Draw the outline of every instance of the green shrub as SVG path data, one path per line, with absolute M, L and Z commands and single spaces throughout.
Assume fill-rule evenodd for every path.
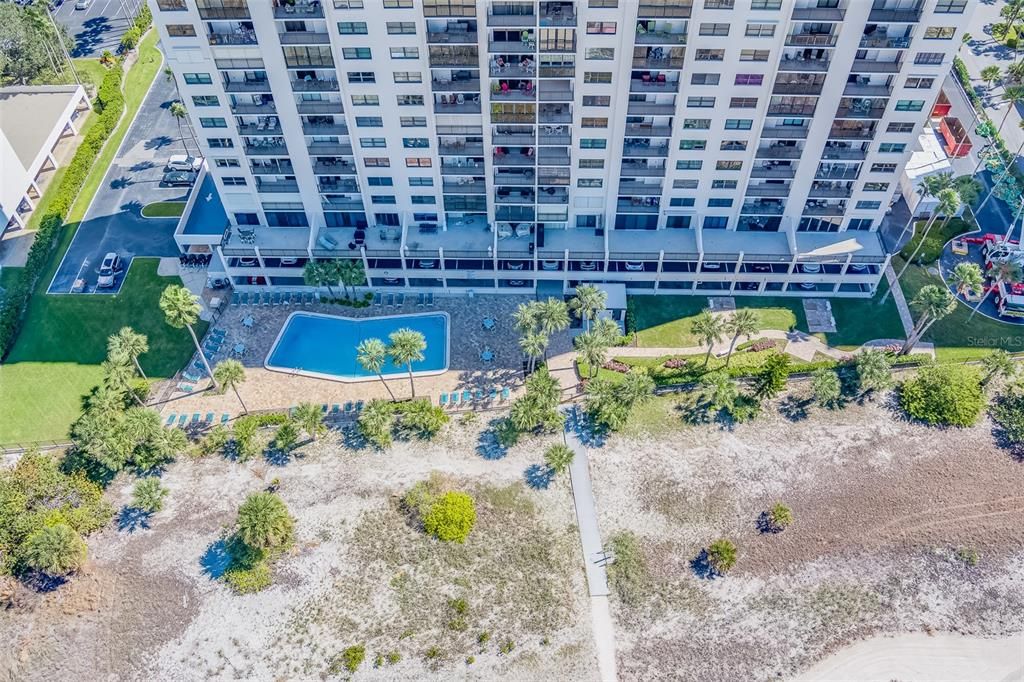
M 439 406 L 435 406 L 428 400 L 415 400 L 400 405 L 398 409 L 400 416 L 400 429 L 406 434 L 429 440 L 435 436 L 449 421 L 449 415 Z
M 614 561 L 607 566 L 608 581 L 624 604 L 631 606 L 637 606 L 651 593 L 652 581 L 647 562 L 638 538 L 630 531 L 621 531 L 609 536 L 609 545 Z
M 499 653 L 505 655 L 510 654 L 515 648 L 515 642 L 510 639 L 502 643 L 499 647 Z
M 787 505 L 780 502 L 772 506 L 768 513 L 768 519 L 773 529 L 780 531 L 791 525 L 794 519 L 792 511 Z
M 918 371 L 917 376 L 904 382 L 900 395 L 901 405 L 911 417 L 932 424 L 967 427 L 975 423 L 986 405 L 980 373 L 975 367 L 951 364 L 925 367 Z
M 361 644 L 348 647 L 342 653 L 340 659 L 343 668 L 350 673 L 355 673 L 365 660 L 365 646 Z
M 969 567 L 976 567 L 980 562 L 980 556 L 976 549 L 963 547 L 956 550 L 956 555 L 959 560 Z
M 231 432 L 224 424 L 217 424 L 209 430 L 203 438 L 198 443 L 196 449 L 200 455 L 209 455 L 222 452 L 231 438 Z
M 295 447 L 298 440 L 298 429 L 294 422 L 287 421 L 278 427 L 274 439 L 274 445 L 276 449 L 282 452 L 288 452 Z
M 401 655 L 398 651 L 392 650 L 386 654 L 386 661 L 389 665 L 393 665 L 398 663 L 401 659 Z
M 160 479 L 156 477 L 147 477 L 137 482 L 133 490 L 133 503 L 135 507 L 151 513 L 159 512 L 163 507 L 164 499 L 169 491 L 161 485 Z
M 490 633 L 487 631 L 481 631 L 477 637 L 477 643 L 481 646 L 485 646 L 490 639 Z
M 766 359 L 760 370 L 755 374 L 755 394 L 759 397 L 773 397 L 782 391 L 785 387 L 790 371 L 790 356 L 784 353 L 774 353 Z
M 396 413 L 397 409 L 394 403 L 384 400 L 371 400 L 366 407 L 360 414 L 357 421 L 357 428 L 361 436 L 379 448 L 388 448 L 392 443 L 392 431 L 396 422 Z
M 461 492 L 449 491 L 440 496 L 430 507 L 423 519 L 423 523 L 425 531 L 443 541 L 463 543 L 472 530 L 476 520 L 475 505 L 472 496 Z
M 718 574 L 723 575 L 726 573 L 735 565 L 737 557 L 737 549 L 735 545 L 732 541 L 723 538 L 715 541 L 706 549 L 709 566 Z
M 137 26 L 131 26 L 122 36 L 120 43 L 121 52 L 126 52 L 135 49 L 141 39 L 141 32 Z
M 265 427 L 282 425 L 288 421 L 288 416 L 283 413 L 269 413 L 257 415 L 248 415 L 238 418 L 235 422 L 233 428 L 233 435 L 237 457 L 241 462 L 260 454 L 267 443 L 258 437 L 261 429 Z
M 990 408 L 990 412 L 994 421 L 1002 428 L 1004 436 L 1010 444 L 1017 445 L 1024 443 L 1024 391 L 1019 387 L 1015 387 L 999 396 Z
M 31 533 L 19 548 L 20 555 L 27 566 L 51 576 L 64 576 L 77 570 L 84 563 L 87 553 L 87 548 L 83 539 L 72 527 L 65 523 L 56 523 L 51 525 L 45 525 Z
M 223 576 L 226 583 L 238 594 L 248 594 L 258 592 L 270 586 L 271 582 L 270 568 L 267 562 L 260 561 L 247 568 L 231 567 L 226 570 Z

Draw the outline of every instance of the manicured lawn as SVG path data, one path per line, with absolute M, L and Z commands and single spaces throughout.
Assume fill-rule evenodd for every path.
M 636 324 L 638 345 L 642 347 L 683 347 L 700 345 L 700 341 L 690 332 L 693 320 L 708 304 L 708 296 L 677 296 L 660 295 L 656 296 L 633 296 L 628 299 Z M 736 297 L 738 307 L 749 307 L 757 313 L 762 329 L 790 330 L 796 328 L 806 329 L 806 322 L 800 299 L 776 297 Z
M 958 235 L 975 230 L 975 225 L 958 218 L 950 220 L 943 229 L 943 220 L 937 220 L 933 226 L 924 245 L 918 254 L 918 262 L 926 264 L 936 261 L 939 257 L 946 242 Z M 916 225 L 914 235 L 900 253 L 904 259 L 908 259 L 922 239 L 927 221 L 919 221 Z
M 185 206 L 185 202 L 154 202 L 143 207 L 142 212 L 143 217 L 150 218 L 157 218 L 180 217 L 182 214 Z
M 119 295 L 38 295 L 33 298 L 29 319 L 8 359 L 0 367 L 0 381 L 4 388 L 4 398 L 0 410 L 0 442 L 65 438 L 69 424 L 79 415 L 82 399 L 101 379 L 100 363 L 106 357 L 106 338 L 124 326 L 130 326 L 148 336 L 150 351 L 139 359 L 149 378 L 165 378 L 171 376 L 187 362 L 194 348 L 187 331 L 169 328 L 158 305 L 159 295 L 167 285 L 181 282 L 178 277 L 157 277 L 157 259 L 134 259 Z M 197 327 L 197 334 L 205 332 L 206 322 Z
M 91 57 L 89 58 L 79 58 L 73 59 L 75 69 L 89 93 L 94 96 L 96 91 L 105 75 L 110 70 L 101 64 L 98 58 Z
M 884 304 L 880 304 L 881 298 L 889 288 L 884 276 L 874 299 L 834 298 L 830 300 L 837 331 L 833 333 L 819 334 L 828 345 L 847 350 L 853 350 L 869 340 L 886 338 L 901 339 L 906 336 L 895 304 L 891 297 Z

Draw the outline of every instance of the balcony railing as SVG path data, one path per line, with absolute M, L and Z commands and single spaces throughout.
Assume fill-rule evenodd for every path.
M 770 126 L 762 129 L 762 138 L 771 139 L 806 139 L 809 131 L 809 127 L 797 126 Z
M 321 2 L 315 4 L 307 3 L 283 4 L 274 8 L 274 19 L 318 18 L 323 18 L 324 14 Z
M 843 21 L 845 14 L 845 10 L 836 8 L 818 7 L 795 8 L 792 13 L 792 20 L 797 21 L 826 22 L 838 22 Z
M 872 9 L 869 14 L 868 21 L 873 22 L 885 23 L 889 22 L 898 23 L 916 23 L 920 21 L 922 11 L 920 7 L 917 8 L 881 9 Z
M 668 145 L 625 145 L 623 148 L 623 157 L 667 157 L 669 149 Z
M 827 72 L 829 69 L 829 60 L 825 59 L 809 59 L 784 55 L 782 60 L 779 63 L 779 70 L 784 71 L 807 72 Z
M 483 155 L 483 143 L 464 143 L 457 143 L 441 143 L 438 147 L 440 155 L 453 155 L 457 156 L 472 155 Z
M 871 73 L 898 73 L 901 69 L 902 63 L 898 61 L 883 61 L 863 59 L 855 59 L 851 70 L 852 72 Z
M 905 49 L 910 47 L 911 37 L 868 36 L 864 36 L 860 42 L 860 47 L 867 49 Z
M 846 83 L 843 94 L 845 96 L 887 96 L 891 95 L 892 89 L 892 85 L 880 84 L 872 84 Z
M 558 148 L 545 148 L 541 147 L 538 152 L 538 163 L 542 165 L 567 166 L 571 164 L 569 153 Z
M 873 139 L 875 131 L 869 128 L 833 128 L 828 135 L 829 138 L 844 139 Z
M 751 169 L 750 178 L 757 178 L 790 179 L 795 178 L 796 172 L 796 166 L 790 166 L 768 167 L 756 166 Z
M 300 101 L 297 105 L 298 114 L 340 114 L 344 113 L 344 104 L 340 101 L 335 102 L 331 101 Z
M 482 111 L 480 102 L 466 101 L 459 103 L 453 96 L 449 102 L 445 102 L 440 100 L 435 100 L 434 105 L 434 109 L 435 113 L 465 114 L 478 114 Z
M 803 214 L 811 216 L 840 216 L 845 215 L 846 207 L 842 205 L 816 204 L 809 202 L 804 209 Z
M 786 146 L 771 146 L 763 148 L 756 149 L 755 158 L 764 159 L 782 159 L 786 160 L 799 159 L 802 155 L 802 149 L 796 147 Z
M 572 89 L 562 88 L 556 88 L 544 87 L 542 85 L 539 92 L 539 99 L 542 101 L 572 101 L 574 96 Z
M 485 168 L 485 164 L 481 162 L 445 163 L 441 163 L 441 175 L 478 175 L 484 172 Z
M 684 58 L 656 58 L 648 57 L 646 58 L 634 58 L 632 61 L 632 67 L 641 69 L 645 68 L 656 69 L 682 69 L 684 64 Z
M 210 32 L 208 36 L 209 44 L 214 46 L 221 45 L 239 46 L 242 45 L 254 45 L 258 44 L 255 32 L 226 33 L 216 32 Z
M 746 196 L 757 197 L 787 197 L 792 189 L 788 183 L 784 184 L 765 183 L 758 185 L 748 185 L 745 192 Z
M 687 41 L 687 35 L 684 33 L 675 33 L 655 31 L 651 32 L 638 32 L 635 36 L 635 45 L 685 45 Z
M 313 168 L 314 174 L 319 175 L 356 175 L 356 167 L 354 163 L 344 162 L 325 162 L 322 161 L 314 163 Z
M 318 44 L 330 44 L 330 34 L 326 32 L 304 31 L 288 31 L 279 33 L 280 44 L 285 45 Z
M 655 196 L 659 196 L 664 192 L 661 183 L 646 183 L 626 181 L 620 181 L 618 191 L 619 195 Z
M 461 31 L 447 30 L 434 32 L 428 31 L 427 36 L 427 42 L 431 44 L 476 44 L 478 40 L 478 32 L 469 30 Z
M 666 137 L 672 137 L 672 126 L 637 123 L 633 123 L 625 125 L 625 134 L 629 136 Z
M 620 177 L 664 177 L 666 174 L 666 168 L 663 166 L 653 166 L 634 164 L 624 162 L 621 164 Z
M 532 53 L 536 51 L 536 46 L 535 41 L 525 41 L 489 41 L 488 48 L 491 53 Z
M 675 103 L 634 102 L 628 102 L 627 107 L 627 115 L 670 115 L 675 113 L 676 106 Z
M 250 102 L 244 103 L 234 103 L 230 105 L 230 109 L 233 114 L 245 114 L 272 115 L 276 114 L 276 105 L 271 100 L 270 102 L 254 103 Z
M 257 192 L 262 193 L 298 193 L 299 189 L 297 181 L 263 181 L 257 180 Z
M 302 127 L 303 133 L 309 135 L 344 135 L 348 134 L 347 124 L 343 123 L 317 123 L 303 122 Z
M 660 209 L 660 202 L 655 198 L 649 197 L 645 199 L 634 198 L 629 200 L 618 200 L 616 206 L 617 212 L 628 213 L 658 213 Z
M 840 107 L 837 109 L 836 118 L 845 119 L 881 119 L 886 111 L 886 107 L 852 107 Z
M 432 91 L 439 92 L 479 91 L 481 82 L 480 79 L 454 80 L 456 81 L 434 79 L 431 83 Z
M 444 181 L 442 187 L 443 193 L 452 194 L 486 194 L 487 186 L 484 181 L 474 181 L 460 182 Z
M 529 27 L 536 26 L 537 22 L 537 16 L 532 13 L 528 14 L 487 14 L 487 25 L 497 27 Z
M 352 155 L 353 149 L 351 144 L 332 142 L 310 142 L 307 146 L 310 155 Z
M 831 147 L 826 146 L 823 151 L 821 157 L 824 160 L 864 160 L 867 154 L 866 150 L 855 148 Z
M 294 167 L 289 163 L 280 163 L 282 164 L 270 165 L 253 165 L 250 172 L 254 175 L 294 175 Z
M 772 93 L 780 95 L 820 95 L 823 88 L 823 83 L 777 83 L 773 85 Z
M 245 154 L 252 156 L 276 156 L 287 155 L 287 148 L 285 144 L 281 143 L 270 143 L 266 144 L 244 145 Z
M 269 80 L 246 80 L 242 81 L 226 81 L 223 86 L 226 92 L 270 92 L 271 88 Z
M 311 79 L 307 80 L 295 80 L 291 81 L 292 90 L 296 92 L 335 92 L 339 91 L 339 84 L 337 80 L 327 79 Z
M 751 202 L 749 203 L 744 203 L 741 208 L 741 213 L 760 215 L 781 215 L 785 207 L 780 203 L 771 203 Z
M 799 33 L 787 35 L 785 43 L 787 46 L 810 47 L 834 47 L 837 40 L 837 35 L 833 34 Z
M 852 188 L 844 187 L 814 187 L 812 186 L 808 194 L 809 197 L 820 198 L 849 198 L 852 194 Z
M 678 92 L 678 80 L 664 80 L 650 79 L 646 80 L 640 79 L 630 79 L 630 92 Z
M 669 5 L 659 4 L 646 4 L 641 2 L 638 9 L 638 18 L 644 19 L 653 18 L 687 18 L 691 16 L 692 6 L 692 0 L 680 0 Z
M 270 126 L 258 124 L 243 124 L 238 126 L 239 135 L 244 136 L 280 136 L 282 131 L 281 126 Z
M 531 145 L 535 143 L 536 137 L 535 133 L 511 132 L 503 132 L 499 130 L 492 135 L 492 141 L 494 144 L 507 145 Z

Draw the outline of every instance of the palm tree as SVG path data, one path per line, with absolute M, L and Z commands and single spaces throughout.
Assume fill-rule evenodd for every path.
M 375 338 L 367 338 L 360 342 L 356 349 L 358 363 L 366 370 L 376 374 L 387 390 L 393 402 L 396 398 L 383 376 L 382 371 L 388 358 L 388 349 L 382 340 Z
M 50 526 L 44 526 L 29 535 L 22 546 L 22 555 L 27 566 L 51 576 L 63 576 L 75 571 L 84 563 L 87 553 L 86 544 L 75 530 L 66 523 L 57 523 Z
M 281 498 L 272 493 L 260 492 L 249 495 L 239 509 L 237 522 L 239 538 L 249 547 L 265 550 L 283 547 L 291 541 L 294 528 L 294 522 Z
M 151 476 L 139 480 L 134 487 L 132 497 L 133 505 L 137 508 L 150 513 L 155 513 L 159 511 L 163 508 L 164 499 L 168 493 L 168 489 L 162 486 L 158 477 Z
M 655 383 L 644 367 L 632 367 L 624 376 L 622 381 L 617 388 L 617 395 L 620 400 L 631 409 L 633 406 L 643 404 L 652 398 L 655 387 Z
M 113 357 L 122 357 L 131 361 L 138 373 L 143 379 L 147 378 L 138 360 L 140 355 L 148 352 L 148 340 L 146 336 L 136 332 L 130 326 L 124 326 L 117 333 L 108 337 L 108 356 Z
M 1004 114 L 996 131 L 996 135 L 1000 134 L 1003 126 L 1008 118 L 1010 112 L 1016 108 L 1016 104 L 1024 100 L 1024 88 L 1017 86 L 1013 86 L 1004 89 L 1004 100 L 1008 104 L 1006 113 Z
M 352 294 L 349 298 L 354 298 L 355 292 L 355 287 L 364 284 L 366 280 L 362 261 L 355 259 L 338 260 L 337 273 L 342 284 L 346 289 L 346 297 L 349 297 L 348 291 L 348 287 L 352 287 Z
M 751 337 L 760 331 L 759 319 L 752 309 L 748 308 L 743 308 L 734 312 L 725 322 L 723 326 L 725 332 L 731 334 L 730 344 L 725 365 L 728 367 L 736 342 L 740 336 L 744 336 Z
M 1007 66 L 1005 72 L 1007 81 L 1014 83 L 1021 83 L 1024 79 L 1024 61 L 1020 62 L 1015 62 Z
M 909 304 L 919 311 L 919 316 L 899 354 L 908 354 L 933 324 L 945 317 L 956 308 L 956 299 L 945 286 L 935 285 L 927 285 L 921 288 Z
M 936 174 L 924 177 L 921 183 L 917 186 L 916 191 L 922 201 L 937 195 L 940 190 L 948 188 L 952 183 L 951 174 L 945 173 Z M 895 243 L 898 248 L 906 234 L 917 220 L 912 211 L 910 217 L 904 227 Z M 881 302 L 884 303 L 886 299 L 884 297 Z
M 135 375 L 132 367 L 122 358 L 116 360 L 112 359 L 105 360 L 101 364 L 105 383 L 108 387 L 122 396 L 128 394 L 137 402 L 139 406 L 144 407 L 144 404 L 132 388 L 131 383 Z
M 165 288 L 160 297 L 159 306 L 164 313 L 167 324 L 175 328 L 187 328 L 207 373 L 211 378 L 213 388 L 217 389 L 217 381 L 192 326 L 198 321 L 200 310 L 199 299 L 186 288 L 180 285 L 170 285 Z
M 999 283 L 1015 284 L 1020 282 L 1022 278 L 1021 266 L 1017 262 L 1006 260 L 994 262 L 989 274 L 994 278 L 992 286 L 987 289 L 978 303 L 973 309 L 968 319 L 972 319 L 991 292 L 998 289 Z
M 594 285 L 583 284 L 576 287 L 576 293 L 569 303 L 570 308 L 584 323 L 585 329 L 589 331 L 590 327 L 590 320 L 594 319 L 599 312 L 605 309 L 608 294 Z
M 1022 142 L 1014 156 L 1007 160 L 1000 174 L 994 181 L 991 188 L 982 202 L 974 211 L 975 215 L 979 213 L 992 197 L 1010 172 L 1012 167 L 1016 165 L 1017 160 L 1020 156 L 1022 151 L 1024 151 L 1024 142 Z M 1024 119 L 1017 124 L 1024 131 Z
M 247 414 L 247 409 L 240 395 L 238 388 L 246 379 L 245 371 L 244 367 L 240 361 L 232 359 L 227 359 L 218 363 L 214 369 L 213 376 L 216 382 L 221 386 L 220 390 L 222 393 L 229 388 L 233 390 L 243 409 L 243 413 Z
M 595 332 L 586 332 L 577 336 L 574 341 L 578 356 L 589 366 L 589 378 L 595 377 L 605 361 L 608 349 L 607 340 Z
M 293 416 L 295 421 L 311 438 L 315 442 L 319 433 L 322 433 L 325 429 L 323 417 L 323 411 L 320 406 L 310 402 L 301 402 L 294 411 Z
M 609 318 L 605 317 L 595 321 L 590 331 L 602 337 L 606 340 L 607 345 L 612 346 L 618 345 L 622 338 L 622 331 L 618 322 Z
M 539 325 L 538 319 L 540 301 L 530 301 L 532 302 L 519 304 L 513 316 L 515 327 L 524 335 L 534 332 Z
M 545 452 L 544 457 L 546 465 L 553 473 L 557 474 L 566 470 L 574 459 L 574 451 L 564 444 L 556 444 L 549 447 Z
M 722 322 L 720 318 L 714 316 L 709 309 L 704 309 L 694 320 L 691 326 L 691 332 L 701 341 L 702 345 L 707 345 L 708 349 L 705 358 L 704 367 L 707 367 L 714 344 L 721 341 L 725 330 Z
M 567 304 L 562 300 L 554 298 L 549 298 L 539 304 L 537 316 L 541 331 L 549 336 L 557 332 L 563 331 L 569 327 L 570 323 L 570 318 Z
M 981 295 L 984 290 L 984 278 L 980 266 L 975 263 L 969 262 L 960 262 L 954 268 L 949 275 L 949 279 L 954 286 L 957 294 L 966 298 L 972 295 Z
M 403 328 L 389 334 L 388 354 L 396 365 L 407 365 L 412 397 L 415 398 L 415 389 L 413 377 L 412 363 L 425 360 L 423 352 L 426 347 L 426 341 L 422 333 L 408 328 Z
M 1003 73 L 999 66 L 991 65 L 990 66 L 983 68 L 980 74 L 981 80 L 986 83 L 987 89 L 991 91 L 994 87 L 1002 78 Z
M 328 262 L 321 262 L 310 260 L 305 265 L 303 271 L 303 278 L 305 283 L 310 286 L 320 287 L 326 286 L 331 297 L 334 298 L 333 290 L 331 286 L 333 278 L 332 268 Z
M 519 341 L 520 348 L 529 360 L 529 368 L 531 373 L 535 370 L 538 359 L 545 355 L 548 342 L 548 337 L 539 332 L 530 332 L 521 337 Z
M 938 203 L 926 225 L 921 238 L 910 256 L 904 263 L 900 270 L 896 275 L 895 280 L 880 302 L 884 304 L 889 295 L 896 286 L 909 265 L 913 262 L 926 240 L 933 225 L 940 214 L 947 215 L 946 220 L 960 208 L 960 197 L 953 188 L 945 188 L 938 193 Z
M 199 148 L 191 129 L 191 126 L 187 123 L 188 119 L 188 112 L 183 103 L 179 101 L 175 101 L 170 104 L 169 113 L 176 119 L 179 130 L 179 137 L 181 138 L 183 146 L 187 155 L 190 154 L 187 146 L 182 128 L 183 120 L 189 127 L 189 131 L 198 153 Z
M 985 375 L 982 381 L 982 385 L 987 385 L 994 377 L 1007 378 L 1011 378 L 1017 373 L 1018 367 L 1012 356 L 1008 351 L 1002 349 L 998 349 L 981 359 L 981 363 L 985 371 Z

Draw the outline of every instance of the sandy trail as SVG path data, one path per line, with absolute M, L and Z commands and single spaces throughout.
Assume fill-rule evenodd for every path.
M 850 646 L 829 657 L 798 677 L 792 682 L 887 682 L 891 680 L 925 680 L 933 682 L 1019 682 L 1024 679 L 1024 634 L 1007 638 L 989 639 L 949 634 L 930 636 L 923 633 L 910 633 L 891 637 L 873 637 Z

